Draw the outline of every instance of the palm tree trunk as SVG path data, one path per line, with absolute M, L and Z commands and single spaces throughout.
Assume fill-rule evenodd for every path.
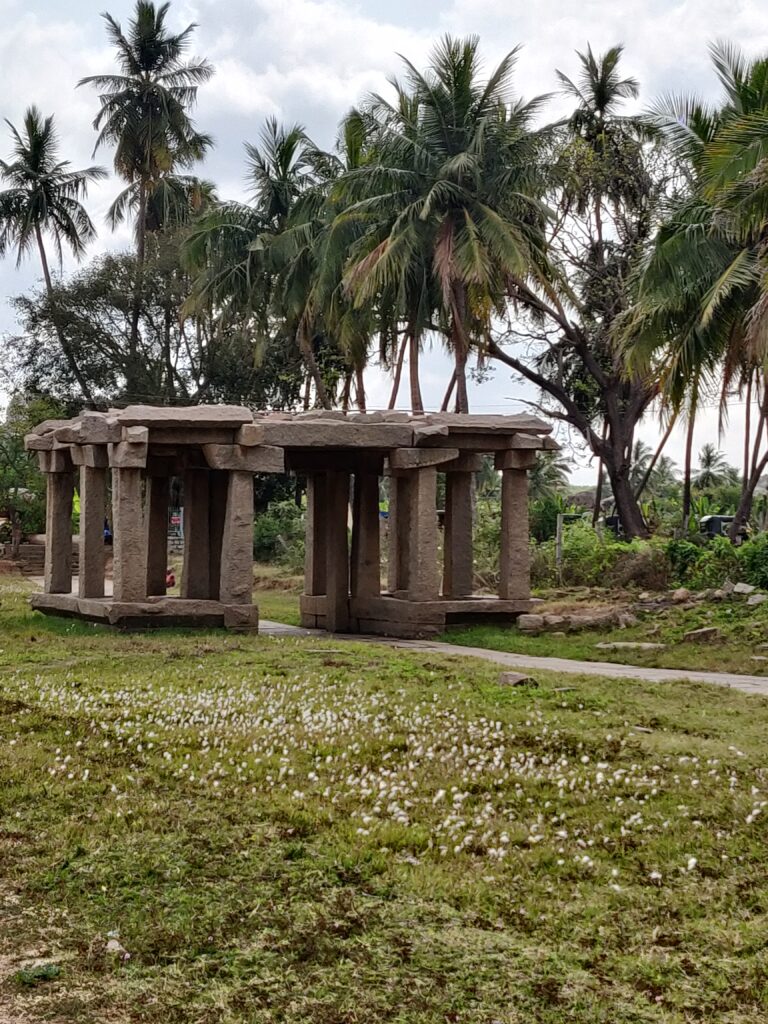
M 753 371 L 750 370 L 747 383 L 746 396 L 745 425 L 743 462 L 743 486 L 745 486 L 750 475 L 751 437 L 751 409 L 752 397 Z
M 670 419 L 668 426 L 653 456 L 635 493 L 635 497 L 639 499 L 642 493 L 646 488 L 658 461 L 677 421 L 678 411 L 675 411 Z
M 692 455 L 698 393 L 698 384 L 694 383 L 690 401 L 689 416 L 686 438 L 684 469 L 684 477 L 682 501 L 682 532 L 684 536 L 688 531 L 691 510 L 692 486 Z
M 456 383 L 456 372 L 454 368 L 442 402 L 440 412 L 447 412 Z
M 35 231 L 47 292 L 51 309 L 51 315 L 59 342 L 68 365 L 82 393 L 86 404 L 91 407 L 95 406 L 92 392 L 81 372 L 70 347 L 65 338 L 55 306 L 53 286 L 42 234 L 40 227 L 36 223 Z
M 408 338 L 409 346 L 409 376 L 410 388 L 411 410 L 414 414 L 422 414 L 424 411 L 419 375 L 419 339 L 415 328 L 411 327 Z
M 403 339 L 399 349 L 395 369 L 393 385 L 387 409 L 391 410 L 395 408 L 401 380 L 404 358 L 409 342 L 408 334 Z
M 604 480 L 604 465 L 603 458 L 599 456 L 598 467 L 598 472 L 592 520 L 593 528 L 597 525 L 602 509 L 602 496 Z M 602 441 L 605 442 L 607 438 L 608 428 L 608 422 L 606 418 L 603 423 L 602 436 Z
M 143 279 L 146 249 L 147 183 L 142 178 L 139 188 L 139 204 L 137 216 L 137 240 L 136 271 L 132 301 L 129 342 L 126 376 L 126 390 L 128 398 L 137 397 L 139 378 L 138 344 L 139 336 L 139 325 L 143 288 Z
M 355 387 L 357 407 L 360 412 L 367 412 L 367 407 L 363 368 L 359 367 L 355 371 Z
M 306 328 L 302 321 L 297 332 L 297 341 L 308 370 L 315 386 L 318 403 L 325 409 L 331 409 L 332 405 L 315 357 L 311 341 L 307 334 Z
M 350 403 L 353 371 L 349 368 L 344 375 L 344 384 L 342 392 L 341 407 L 343 412 L 348 412 Z

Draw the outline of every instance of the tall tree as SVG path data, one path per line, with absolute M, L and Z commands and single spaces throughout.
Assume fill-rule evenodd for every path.
M 467 363 L 472 347 L 484 352 L 494 316 L 503 308 L 508 279 L 528 279 L 542 260 L 544 210 L 540 202 L 540 142 L 531 125 L 542 98 L 526 103 L 511 98 L 511 79 L 517 52 L 509 53 L 487 79 L 482 79 L 478 38 L 473 36 L 462 40 L 445 37 L 435 48 L 424 73 L 406 60 L 404 83 L 395 82 L 395 102 L 373 96 L 369 109 L 376 124 L 375 159 L 345 182 L 351 202 L 346 215 L 370 219 L 374 224 L 350 262 L 349 279 L 359 303 L 374 302 L 395 294 L 397 312 L 416 342 L 434 314 L 455 360 L 457 411 L 468 412 Z
M 160 189 L 164 179 L 200 160 L 212 143 L 211 137 L 197 130 L 189 113 L 196 100 L 198 86 L 210 79 L 214 68 L 205 60 L 184 61 L 196 25 L 192 24 L 179 33 L 172 33 L 165 25 L 170 5 L 137 0 L 134 15 L 125 33 L 112 15 L 104 14 L 108 37 L 115 47 L 119 73 L 90 76 L 81 80 L 80 85 L 93 85 L 99 90 L 100 108 L 93 126 L 99 132 L 95 149 L 107 144 L 115 147 L 114 170 L 128 184 L 110 209 L 110 219 L 116 223 L 130 210 L 134 211 L 137 252 L 137 274 L 133 291 L 128 388 L 129 394 L 139 373 L 139 325 L 146 243 L 153 193 Z
M 32 106 L 26 111 L 21 132 L 8 122 L 13 141 L 13 155 L 10 161 L 0 161 L 0 174 L 6 187 L 0 194 L 0 256 L 13 247 L 17 252 L 17 266 L 35 246 L 41 262 L 46 289 L 50 300 L 54 288 L 44 238 L 46 234 L 52 239 L 60 263 L 66 246 L 78 260 L 84 255 L 87 245 L 95 236 L 95 229 L 82 203 L 87 194 L 88 185 L 105 177 L 107 173 L 100 167 L 72 170 L 68 161 L 59 160 L 58 141 L 53 115 L 44 119 L 37 107 Z M 61 350 L 86 402 L 93 404 L 93 394 L 87 382 L 79 372 L 72 348 L 52 305 L 55 331 Z
M 636 93 L 636 82 L 620 73 L 621 47 L 614 47 L 599 57 L 590 50 L 579 55 L 580 73 L 576 83 L 560 72 L 560 81 L 566 93 L 578 101 L 573 115 L 553 133 L 548 162 L 551 169 L 548 194 L 553 214 L 547 234 L 547 277 L 538 281 L 509 280 L 510 309 L 507 335 L 499 333 L 489 346 L 490 355 L 539 388 L 543 399 L 536 405 L 545 413 L 574 427 L 601 462 L 610 485 L 626 536 L 647 536 L 647 528 L 630 479 L 635 429 L 658 391 L 653 377 L 631 369 L 616 339 L 619 319 L 630 303 L 629 273 L 652 231 L 667 184 L 668 170 L 656 148 L 646 144 L 646 135 L 638 119 L 621 115 L 621 103 Z

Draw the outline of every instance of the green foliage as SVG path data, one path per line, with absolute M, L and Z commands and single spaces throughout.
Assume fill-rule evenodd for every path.
M 721 587 L 726 580 L 737 581 L 742 578 L 742 569 L 738 551 L 727 537 L 715 537 L 703 546 L 689 545 L 697 551 L 696 559 L 688 565 L 688 576 L 680 580 L 695 590 Z
M 741 565 L 744 579 L 749 583 L 762 589 L 768 589 L 768 533 L 759 533 L 737 549 L 738 560 Z
M 529 507 L 530 533 L 533 538 L 539 542 L 548 540 L 556 536 L 557 524 L 557 518 L 559 514 L 577 513 L 581 511 L 576 507 L 568 504 L 567 500 L 560 494 L 550 494 L 532 501 Z
M 266 562 L 277 562 L 292 568 L 300 568 L 303 563 L 304 551 L 304 511 L 291 500 L 283 500 L 270 503 L 263 514 L 257 516 L 254 525 L 254 556 L 257 561 Z
M 671 539 L 666 546 L 666 552 L 672 571 L 673 579 L 680 584 L 687 583 L 692 572 L 702 553 L 702 546 L 691 541 L 682 539 Z

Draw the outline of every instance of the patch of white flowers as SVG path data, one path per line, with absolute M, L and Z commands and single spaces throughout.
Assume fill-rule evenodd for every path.
M 218 798 L 273 799 L 305 807 L 348 830 L 356 839 L 414 864 L 413 854 L 429 850 L 438 858 L 465 856 L 500 863 L 510 858 L 537 858 L 551 870 L 604 875 L 607 887 L 620 894 L 616 861 L 674 827 L 670 807 L 691 828 L 690 800 L 701 801 L 714 789 L 736 807 L 750 807 L 740 820 L 750 826 L 767 807 L 754 773 L 708 758 L 663 754 L 652 764 L 637 759 L 638 741 L 629 724 L 603 736 L 602 749 L 586 749 L 563 716 L 577 708 L 566 703 L 546 711 L 528 709 L 516 723 L 471 714 L 465 699 L 449 686 L 416 699 L 407 690 L 373 690 L 363 681 L 340 681 L 327 674 L 273 678 L 245 670 L 194 681 L 182 665 L 162 668 L 162 677 L 116 688 L 83 683 L 74 675 L 64 683 L 18 677 L 13 681 L 25 699 L 87 723 L 76 742 L 68 730 L 66 745 L 51 749 L 47 772 L 56 785 L 78 785 L 94 776 L 94 764 L 111 757 L 106 797 L 118 817 L 128 814 L 131 792 L 147 784 L 145 772 L 163 773 L 179 784 Z M 665 877 L 695 872 L 700 859 L 690 853 L 684 864 L 648 865 L 643 871 L 648 884 L 662 886 Z

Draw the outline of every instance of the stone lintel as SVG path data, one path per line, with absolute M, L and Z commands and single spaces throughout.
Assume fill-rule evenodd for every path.
M 213 469 L 242 472 L 261 473 L 282 473 L 286 470 L 283 449 L 264 445 L 256 447 L 238 445 L 205 444 L 202 446 L 207 464 Z
M 378 448 L 384 450 L 400 447 L 411 447 L 413 442 L 413 428 L 410 423 L 397 423 L 387 422 L 370 424 L 366 423 L 318 419 L 307 419 L 292 421 L 264 421 L 265 443 L 290 448 L 326 448 L 333 449 Z
M 125 441 L 108 445 L 109 466 L 118 469 L 144 469 L 146 466 L 148 447 L 147 443 L 135 443 Z
M 441 464 L 458 458 L 460 451 L 455 448 L 433 448 L 427 449 L 400 448 L 390 451 L 388 459 L 390 471 L 412 470 Z
M 436 439 L 447 438 L 449 435 L 449 429 L 447 425 L 443 424 L 436 424 L 434 425 L 420 426 L 414 429 L 414 438 L 413 442 L 416 447 L 432 442 Z
M 80 419 L 57 429 L 55 435 L 57 440 L 65 443 L 86 444 L 102 444 L 119 442 L 122 438 L 122 431 L 114 416 L 91 412 L 84 412 Z
M 43 435 L 39 435 L 35 433 L 30 433 L 25 435 L 24 442 L 25 449 L 29 451 L 50 451 L 53 447 L 53 437 L 51 434 Z
M 495 460 L 495 468 L 498 470 L 527 470 L 533 468 L 536 463 L 536 450 L 507 450 L 509 451 L 496 453 Z
M 157 426 L 149 424 L 149 436 L 150 444 L 177 447 L 188 449 L 204 444 L 234 444 L 235 429 L 224 427 L 207 427 L 198 430 L 198 424 L 192 424 L 185 428 L 181 427 L 173 427 Z
M 201 428 L 238 428 L 243 424 L 253 422 L 253 415 L 247 407 L 228 405 L 219 405 L 180 407 L 161 407 L 146 405 L 131 405 L 118 413 L 118 421 L 123 427 L 136 426 L 178 428 L 188 433 Z

